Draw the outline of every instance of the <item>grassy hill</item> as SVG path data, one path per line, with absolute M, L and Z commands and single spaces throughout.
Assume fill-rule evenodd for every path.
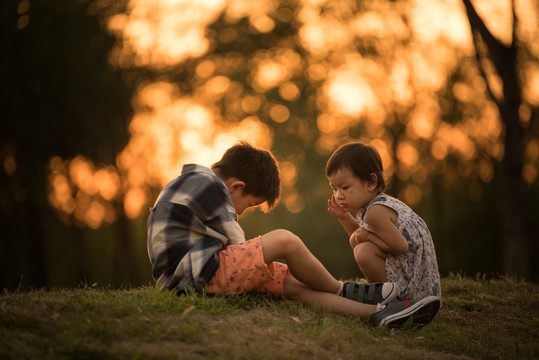
M 433 323 L 420 329 L 409 326 L 396 330 L 372 327 L 369 323 L 329 312 L 322 308 L 310 307 L 279 298 L 260 295 L 224 296 L 189 295 L 178 297 L 171 293 L 161 293 L 151 286 L 118 290 L 89 286 L 72 289 L 40 289 L 27 291 L 3 292 L 0 296 L 0 359 L 332 359 L 539 359 L 539 285 L 505 279 L 488 280 L 480 277 L 474 279 L 453 275 L 442 280 L 443 305 Z

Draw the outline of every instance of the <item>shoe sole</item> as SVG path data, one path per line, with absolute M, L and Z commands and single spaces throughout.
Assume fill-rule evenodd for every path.
M 429 324 L 434 318 L 440 307 L 440 299 L 436 297 L 432 297 L 431 299 L 426 298 L 425 301 L 421 301 L 416 303 L 405 310 L 393 315 L 387 317 L 382 320 L 380 324 L 382 326 L 386 326 L 390 328 L 399 327 L 405 324 L 410 318 L 412 324 L 423 325 Z
M 385 305 L 393 300 L 397 297 L 399 293 L 399 289 L 398 284 L 394 283 L 390 283 L 393 287 L 390 293 L 380 304 Z

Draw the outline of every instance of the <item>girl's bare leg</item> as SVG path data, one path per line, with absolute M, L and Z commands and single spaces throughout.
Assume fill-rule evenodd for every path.
M 340 282 L 333 277 L 322 264 L 308 249 L 299 237 L 292 233 L 286 230 L 276 230 L 261 236 L 261 240 L 263 251 L 264 261 L 268 264 L 278 259 L 284 259 L 294 277 L 302 283 L 313 289 L 335 294 L 340 290 Z
M 374 244 L 370 242 L 364 242 L 357 245 L 353 250 L 355 259 L 361 271 L 366 278 L 368 282 L 387 282 L 387 275 L 385 267 L 386 255 L 383 251 Z
M 376 305 L 369 305 L 357 302 L 332 293 L 316 290 L 300 282 L 291 275 L 287 275 L 284 280 L 284 284 L 283 291 L 286 298 L 294 300 L 311 305 L 321 305 L 327 307 L 329 310 L 337 312 L 344 315 L 354 315 L 359 317 L 363 320 L 367 319 L 376 312 Z

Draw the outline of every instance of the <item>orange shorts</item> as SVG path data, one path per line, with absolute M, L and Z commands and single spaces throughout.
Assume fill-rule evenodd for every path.
M 264 261 L 260 237 L 258 237 L 239 245 L 230 245 L 225 249 L 218 252 L 220 263 L 219 267 L 215 274 L 208 283 L 206 289 L 206 293 L 216 293 L 225 294 L 234 293 L 239 294 L 247 292 L 261 292 L 270 293 L 283 296 L 283 289 L 284 277 L 290 273 L 286 264 L 277 262 L 267 265 Z

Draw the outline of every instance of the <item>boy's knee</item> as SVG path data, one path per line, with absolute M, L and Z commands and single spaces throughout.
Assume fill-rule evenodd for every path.
M 298 236 L 291 232 L 287 230 L 283 229 L 277 229 L 279 230 L 275 230 L 270 233 L 276 241 L 279 241 L 283 246 L 288 245 L 292 245 L 292 246 L 300 244 L 303 245 L 302 241 Z
M 282 258 L 287 259 L 291 256 L 296 256 L 305 251 L 306 247 L 298 236 L 287 230 L 279 229 L 270 232 L 262 236 L 261 239 L 265 262 L 269 264 L 272 261 Z

